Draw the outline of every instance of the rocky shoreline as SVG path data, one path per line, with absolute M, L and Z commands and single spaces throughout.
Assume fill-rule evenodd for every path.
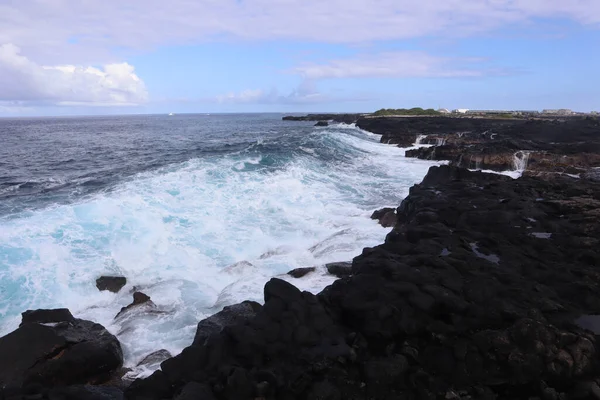
M 401 147 L 408 147 L 417 142 L 433 146 L 406 151 L 406 156 L 432 160 L 448 160 L 453 165 L 465 168 L 501 171 L 522 169 L 526 175 L 549 177 L 558 175 L 595 176 L 594 168 L 600 168 L 600 119 L 591 117 L 569 117 L 557 119 L 517 119 L 463 118 L 445 117 L 369 118 L 363 117 L 356 120 L 356 127 L 382 135 L 382 143 L 396 144 Z
M 600 399 L 600 301 L 600 184 L 594 180 L 599 151 L 600 127 L 595 119 L 549 121 L 418 118 L 354 118 L 357 126 L 382 135 L 382 142 L 407 147 L 419 139 L 434 146 L 417 149 L 406 156 L 449 160 L 451 165 L 433 167 L 397 209 L 383 209 L 372 216 L 391 229 L 383 244 L 365 250 L 350 263 L 329 266 L 341 278 L 317 295 L 301 291 L 283 280 L 271 279 L 264 287 L 264 304 L 243 301 L 199 322 L 194 342 L 178 356 L 156 355 L 162 369 L 127 386 L 122 380 L 122 356 L 119 342 L 100 325 L 75 319 L 67 310 L 25 312 L 20 329 L 0 339 L 0 399 L 321 399 L 325 400 L 360 399 Z M 508 169 L 518 151 L 528 151 L 529 163 L 521 179 L 467 170 L 466 157 L 481 157 L 478 167 L 497 171 Z M 151 307 L 151 301 L 138 294 L 130 307 Z M 111 290 L 106 279 L 97 284 Z M 311 270 L 289 272 L 301 276 Z

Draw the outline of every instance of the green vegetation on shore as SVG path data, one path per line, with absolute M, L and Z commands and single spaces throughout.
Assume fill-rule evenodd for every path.
M 381 109 L 373 113 L 374 116 L 380 116 L 401 115 L 441 115 L 441 113 L 433 109 L 425 109 L 418 107 L 408 109 Z

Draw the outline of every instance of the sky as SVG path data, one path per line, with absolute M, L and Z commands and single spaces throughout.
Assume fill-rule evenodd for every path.
M 600 0 L 182 0 L 0 0 L 0 117 L 62 115 L 249 112 L 368 112 L 383 108 L 407 107 L 535 110 L 565 108 L 586 112 L 600 110 Z

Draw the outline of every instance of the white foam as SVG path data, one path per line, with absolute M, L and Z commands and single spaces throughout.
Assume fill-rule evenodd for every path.
M 510 170 L 502 171 L 486 170 L 482 170 L 470 169 L 470 171 L 479 171 L 484 173 L 488 173 L 501 175 L 508 176 L 514 179 L 518 179 L 522 176 L 522 172 L 518 171 Z
M 514 167 L 514 170 L 521 173 L 522 174 L 527 168 L 528 163 L 530 155 L 530 151 L 517 151 L 514 155 L 513 163 Z
M 126 366 L 131 366 L 148 354 L 163 348 L 175 355 L 192 341 L 198 321 L 216 312 L 223 306 L 247 299 L 262 300 L 263 284 L 273 276 L 281 276 L 304 290 L 318 292 L 334 280 L 322 267 L 325 263 L 350 260 L 366 247 L 380 244 L 388 231 L 369 218 L 371 211 L 386 204 L 399 204 L 411 185 L 422 180 L 432 162 L 405 158 L 398 148 L 377 143 L 379 137 L 352 127 L 332 126 L 308 139 L 321 141 L 323 146 L 334 146 L 345 161 L 340 163 L 318 160 L 312 154 L 294 158 L 282 167 L 261 169 L 261 158 L 241 154 L 192 160 L 156 171 L 139 175 L 108 193 L 100 193 L 74 204 L 55 206 L 3 220 L 0 226 L 0 336 L 18 327 L 21 312 L 28 309 L 68 307 L 76 317 L 94 320 L 118 336 L 123 345 Z M 130 303 L 133 286 L 150 296 L 162 314 L 134 314 L 131 318 L 114 320 L 121 307 Z M 96 291 L 94 279 L 104 274 L 127 276 L 128 284 L 117 294 Z M 293 268 L 317 266 L 318 270 L 301 279 L 294 279 L 284 274 Z

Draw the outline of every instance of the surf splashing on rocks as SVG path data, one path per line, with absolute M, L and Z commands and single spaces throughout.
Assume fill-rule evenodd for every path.
M 193 157 L 183 153 L 183 160 L 121 178 L 108 189 L 45 204 L 1 217 L 0 242 L 0 336 L 18 327 L 21 312 L 28 309 L 68 307 L 76 317 L 97 321 L 118 337 L 123 346 L 126 366 L 133 367 L 148 354 L 162 348 L 175 355 L 192 342 L 198 321 L 218 311 L 224 306 L 248 299 L 262 302 L 262 286 L 274 275 L 290 280 L 301 289 L 316 293 L 335 280 L 323 267 L 326 263 L 351 260 L 365 248 L 381 244 L 388 231 L 369 218 L 372 211 L 383 206 L 397 206 L 413 184 L 419 182 L 433 162 L 404 158 L 399 148 L 378 143 L 380 137 L 351 126 L 333 126 L 319 130 L 303 125 L 282 133 L 274 118 L 272 127 L 260 129 L 244 148 L 220 149 Z M 115 318 L 120 309 L 130 303 L 134 289 L 146 293 L 160 312 L 133 311 L 125 317 Z M 100 275 L 121 275 L 127 277 L 127 285 L 118 293 L 98 292 L 93 283 Z M 313 266 L 318 268 L 300 280 L 284 275 L 292 269 Z M 244 129 L 253 129 L 251 120 Z

